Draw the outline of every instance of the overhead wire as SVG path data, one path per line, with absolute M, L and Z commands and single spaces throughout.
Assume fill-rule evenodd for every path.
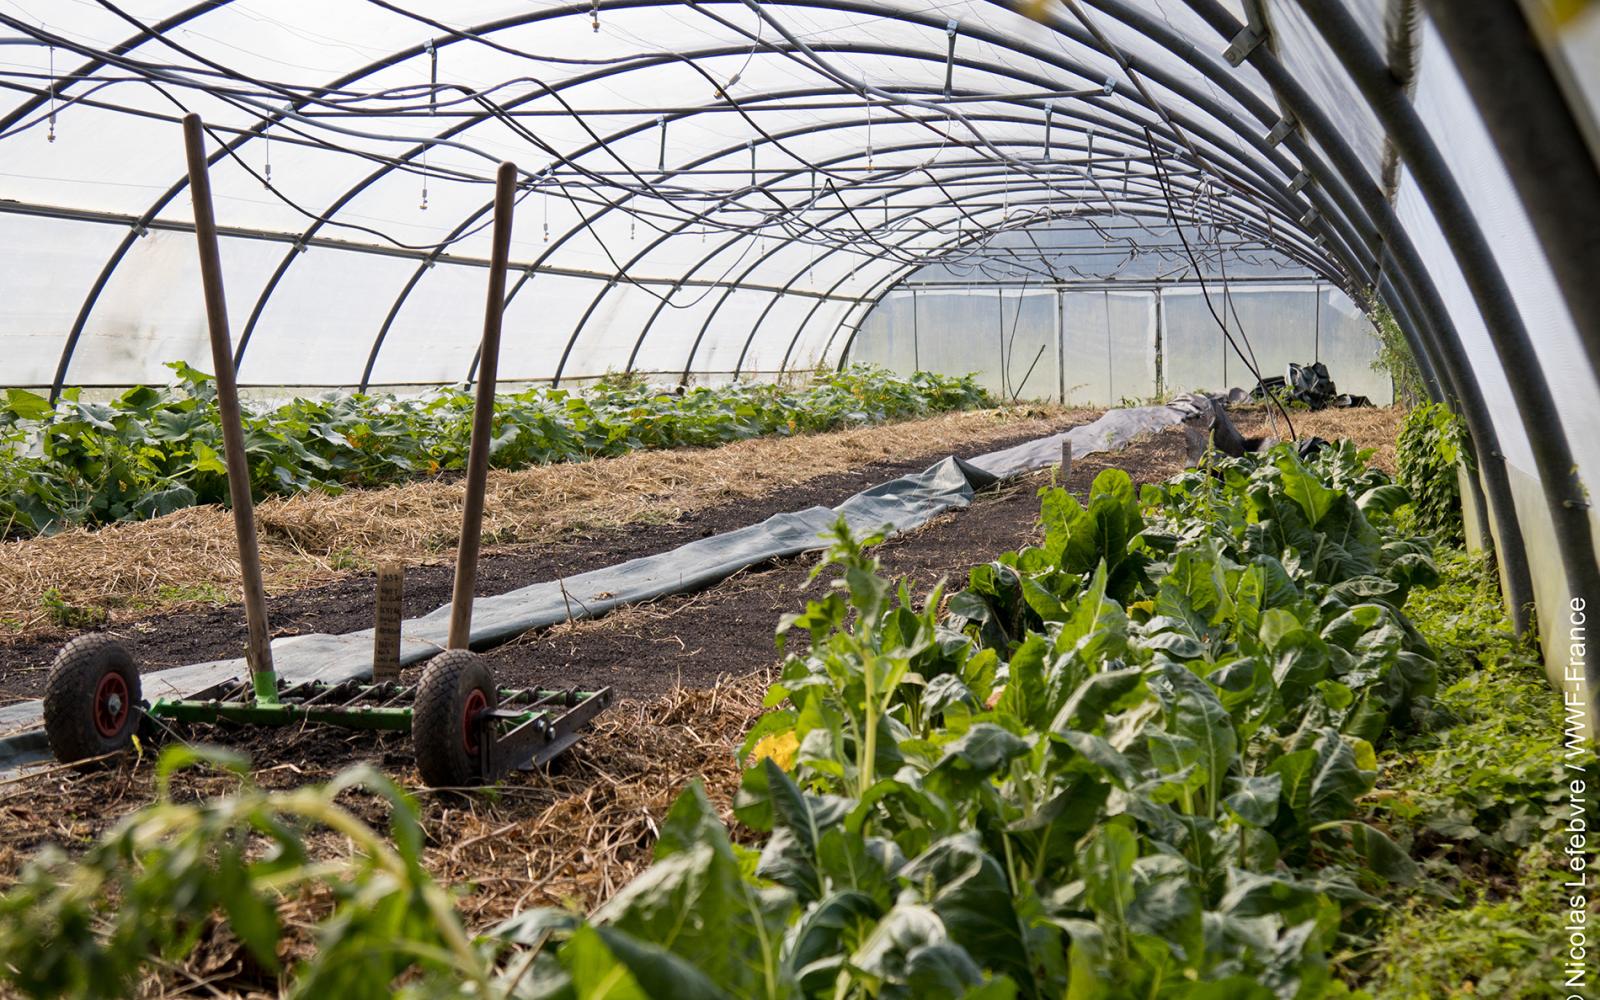
M 919 253 L 894 237 L 914 226 L 934 226 L 920 215 L 880 226 L 860 217 L 845 191 L 863 193 L 916 174 L 927 177 L 954 210 L 950 218 L 978 227 L 978 220 L 938 176 L 940 155 L 951 144 L 967 147 L 1027 176 L 1030 186 L 1050 193 L 1065 190 L 1062 173 L 1077 173 L 1113 215 L 1124 210 L 1136 172 L 1123 169 L 1124 194 L 1112 195 L 1091 166 L 1055 161 L 1050 149 L 1043 158 L 1016 156 L 959 107 L 1010 95 L 952 94 L 949 100 L 926 100 L 910 89 L 877 87 L 838 69 L 820 46 L 799 38 L 770 10 L 745 0 L 756 19 L 754 32 L 691 0 L 689 6 L 748 43 L 740 68 L 724 79 L 687 55 L 677 59 L 711 86 L 719 110 L 738 115 L 769 148 L 828 180 L 798 202 L 787 201 L 773 185 L 754 176 L 743 188 L 722 191 L 646 175 L 587 123 L 587 110 L 574 106 L 556 87 L 527 74 L 477 88 L 437 80 L 370 91 L 347 87 L 315 88 L 248 76 L 152 29 L 110 0 L 93 1 L 195 65 L 131 58 L 13 23 L 7 25 L 50 46 L 75 50 L 107 67 L 105 71 L 63 79 L 90 87 L 63 97 L 58 109 L 92 102 L 107 89 L 128 83 L 150 86 L 180 110 L 188 110 L 175 88 L 197 89 L 255 119 L 250 128 L 212 123 L 207 130 L 229 158 L 292 210 L 320 225 L 344 227 L 401 248 L 436 253 L 481 231 L 485 222 L 433 243 L 416 242 L 302 206 L 232 148 L 252 135 L 368 159 L 388 169 L 467 184 L 487 184 L 487 175 L 426 159 L 432 149 L 452 149 L 485 162 L 500 156 L 442 133 L 422 137 L 351 127 L 359 119 L 463 114 L 467 121 L 495 120 L 551 160 L 543 170 L 527 172 L 519 198 L 554 183 L 574 207 L 579 220 L 624 282 L 631 279 L 580 203 L 618 212 L 660 234 L 726 233 L 748 241 L 740 259 L 768 233 L 909 268 L 934 263 L 990 269 L 994 253 L 1044 276 L 1056 275 L 1056 261 L 1028 229 L 1057 215 L 1034 205 L 1014 218 L 1009 211 L 982 226 L 981 236 Z M 880 107 L 900 123 L 931 130 L 941 141 L 923 160 L 860 173 L 820 166 L 755 121 L 752 110 L 773 110 L 738 100 L 730 91 L 760 52 L 800 61 L 844 93 L 856 94 L 867 112 Z M 622 171 L 616 175 L 575 159 L 525 126 L 500 97 L 516 89 L 519 102 L 548 97 L 590 137 L 590 150 L 615 162 Z M 386 0 L 367 0 L 370 5 L 413 19 L 450 38 L 484 45 L 520 58 L 560 65 L 623 68 L 661 56 L 636 50 L 592 59 L 536 53 L 425 17 Z M 809 219 L 824 196 L 837 199 L 851 225 L 823 231 Z M 1119 60 L 1149 104 L 1201 165 L 1205 163 L 1185 134 Z M 1022 95 L 1053 117 L 1056 97 L 1090 97 L 1098 90 Z M 408 143 L 422 150 L 420 166 L 409 154 L 391 155 L 355 143 Z M 1001 234 L 1022 230 L 1032 248 L 996 243 Z M 1137 212 L 1127 214 L 1149 236 L 1158 235 Z M 1170 197 L 1171 172 L 1161 175 L 1162 194 Z M 1258 215 L 1270 229 L 1274 213 L 1262 207 Z M 53 99 L 59 87 L 52 70 L 47 90 Z M 0 138 L 39 124 L 28 119 Z M 1154 138 L 1146 128 L 1145 138 L 1155 158 Z M 1189 212 L 1198 217 L 1199 189 Z M 1073 215 L 1081 209 L 1082 196 L 1071 202 Z M 769 28 L 784 40 L 764 37 Z

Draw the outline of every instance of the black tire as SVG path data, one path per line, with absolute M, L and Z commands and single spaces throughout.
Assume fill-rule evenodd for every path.
M 49 671 L 43 702 L 43 720 L 48 740 L 55 757 L 66 764 L 80 762 L 128 749 L 144 717 L 140 675 L 129 653 L 116 639 L 105 635 L 85 635 L 72 640 L 59 651 Z
M 412 719 L 412 736 L 418 769 L 424 783 L 433 788 L 457 788 L 481 785 L 488 779 L 482 769 L 476 740 L 480 738 L 475 721 L 479 712 L 497 707 L 499 693 L 490 668 L 479 656 L 467 650 L 448 650 L 429 660 L 418 686 Z

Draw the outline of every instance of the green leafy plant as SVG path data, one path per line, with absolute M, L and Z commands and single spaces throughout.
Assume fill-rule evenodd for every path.
M 431 879 L 421 865 L 423 837 L 413 801 L 388 779 L 367 766 L 349 769 L 328 785 L 280 792 L 265 791 L 249 781 L 247 760 L 226 751 L 174 746 L 164 751 L 157 766 L 158 800 L 125 818 L 77 861 L 49 848 L 26 866 L 16 884 L 0 898 L 0 973 L 30 996 L 128 997 L 152 956 L 179 958 L 191 951 L 217 914 L 263 971 L 287 976 L 290 996 L 359 998 L 476 996 L 510 997 L 533 959 L 501 965 L 504 940 L 469 936 L 459 920 L 451 894 Z M 199 802 L 174 801 L 169 782 L 177 770 L 203 765 L 236 772 L 242 785 L 234 794 Z M 287 929 L 278 909 L 288 900 L 317 898 L 321 914 L 309 929 L 316 955 L 287 969 L 280 953 Z M 338 802 L 356 789 L 379 796 L 391 809 L 386 839 Z M 328 831 L 350 843 L 348 855 L 316 860 L 306 851 L 305 840 L 315 831 Z
M 49 588 L 40 597 L 40 605 L 58 627 L 70 629 L 97 628 L 104 625 L 108 619 L 108 614 L 105 609 L 91 606 L 74 605 L 66 600 L 57 588 Z
M 1539 798 L 1548 776 L 1508 758 L 1486 788 L 1421 755 L 1461 739 L 1502 740 L 1473 680 L 1501 633 L 1443 656 L 1424 634 L 1476 629 L 1481 609 L 1451 556 L 1444 596 L 1430 538 L 1411 534 L 1407 493 L 1342 443 L 1305 462 L 1289 446 L 1178 475 L 1135 496 L 1125 473 L 1102 472 L 1085 504 L 1043 490 L 1041 542 L 975 568 L 964 591 L 914 596 L 884 575 L 866 539 L 836 525 L 822 568 L 827 591 L 780 623 L 779 638 L 802 628 L 812 641 L 787 657 L 740 752 L 745 767 L 733 811 L 757 842 L 731 835 L 698 783 L 680 795 L 661 824 L 654 864 L 591 915 L 531 909 L 474 940 L 465 936 L 416 862 L 414 819 L 402 794 L 362 778 L 392 802 L 391 855 L 348 826 L 334 799 L 355 777 L 324 790 L 240 794 L 214 803 L 156 805 L 128 819 L 78 866 L 47 856 L 0 903 L 0 959 L 47 950 L 75 957 L 27 971 L 29 991 L 118 989 L 153 954 L 182 954 L 197 922 L 219 910 L 265 966 L 276 960 L 274 900 L 312 885 L 333 892 L 335 912 L 315 929 L 324 953 L 288 973 L 292 987 L 373 995 L 377 989 L 549 997 L 1122 998 L 1306 1000 L 1353 995 L 1337 975 L 1361 964 L 1391 985 L 1439 983 L 1474 959 L 1463 946 L 1428 954 L 1429 971 L 1394 968 L 1406 943 L 1438 929 L 1427 910 L 1393 908 L 1407 894 L 1452 895 L 1439 857 L 1413 858 L 1419 844 L 1480 836 L 1486 851 L 1536 851 L 1537 830 L 1489 800 L 1505 794 Z M 358 846 L 349 865 L 304 864 L 293 845 L 314 824 L 342 832 Z M 1463 911 L 1484 931 L 1505 902 L 1484 897 Z M 1467 809 L 1454 831 L 1427 828 L 1428 818 Z M 1506 934 L 1493 938 L 1494 955 L 1532 954 Z M 1375 793 L 1383 766 L 1408 783 Z
M 1433 653 L 1400 611 L 1409 590 L 1432 582 L 1427 542 L 1402 536 L 1394 518 L 1406 497 L 1351 449 L 1336 449 L 1308 466 L 1283 447 L 1263 459 L 1241 459 L 1216 475 L 1193 473 L 1135 500 L 1125 473 L 1102 472 L 1085 505 L 1048 490 L 1043 500 L 1044 543 L 978 567 L 939 621 L 939 590 L 918 601 L 882 576 L 866 545 L 837 527 L 828 559 L 830 591 L 779 626 L 809 631 L 809 650 L 789 657 L 743 750 L 748 765 L 735 811 L 766 840 L 745 871 L 746 893 L 769 892 L 769 910 L 746 903 L 740 922 L 782 921 L 780 931 L 714 950 L 621 918 L 641 897 L 595 914 L 589 925 L 612 935 L 608 967 L 654 996 L 684 987 L 662 973 L 680 962 L 707 974 L 704 996 L 1324 997 L 1346 994 L 1330 970 L 1335 943 L 1381 902 L 1373 893 L 1420 878 L 1405 852 L 1357 807 L 1376 781 L 1375 743 L 1417 726 L 1436 684 Z M 705 880 L 658 863 L 650 895 L 677 898 Z M 575 988 L 589 958 L 575 933 L 555 953 Z M 718 823 L 701 834 L 717 852 L 725 836 Z M 763 971 L 759 979 L 734 980 L 733 969 Z
M 1394 388 L 1395 400 L 1411 408 L 1427 402 L 1426 387 L 1414 355 L 1392 313 L 1379 303 L 1373 303 L 1369 311 L 1378 343 L 1376 355 L 1371 363 L 1372 369 L 1389 375 Z
M 171 365 L 177 381 L 166 389 L 138 386 L 107 402 L 86 402 L 77 389 L 67 389 L 55 405 L 26 390 L 7 389 L 0 412 L 0 537 L 49 533 L 65 526 L 150 518 L 200 503 L 227 503 L 226 473 L 212 377 L 180 362 Z M 633 379 L 603 379 L 584 393 L 538 387 L 497 396 L 491 464 L 508 469 L 658 448 L 717 445 L 760 435 L 809 433 L 992 404 L 971 378 L 953 378 L 922 372 L 904 378 L 869 366 L 819 374 L 802 387 L 745 383 L 668 392 Z M 382 485 L 465 468 L 474 396 L 464 387 L 452 387 L 413 398 L 360 394 L 293 400 L 274 407 L 247 407 L 243 419 L 253 492 L 259 496 Z
M 1397 443 L 1398 480 L 1411 496 L 1411 513 L 1416 531 L 1433 534 L 1446 544 L 1461 544 L 1465 536 L 1457 467 L 1466 460 L 1468 453 L 1463 445 L 1465 432 L 1462 421 L 1444 404 L 1420 404 L 1408 412 Z

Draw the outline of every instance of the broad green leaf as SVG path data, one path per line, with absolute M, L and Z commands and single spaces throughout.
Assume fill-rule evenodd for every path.
M 1048 724 L 1051 714 L 1045 680 L 1045 659 L 1051 648 L 1045 637 L 1037 633 L 1030 633 L 1022 644 L 1013 653 L 1010 661 L 1006 687 L 996 708 L 999 712 L 1010 715 L 1031 728 L 1041 728 Z
M 1138 843 L 1134 833 L 1119 823 L 1109 823 L 1090 835 L 1082 851 L 1081 874 L 1085 884 L 1086 898 L 1091 908 L 1113 927 L 1126 927 L 1128 912 L 1133 902 L 1134 888 L 1132 870 L 1138 855 Z
M 1272 773 L 1258 776 L 1231 776 L 1228 782 L 1229 792 L 1223 800 L 1224 805 L 1230 813 L 1242 822 L 1257 828 L 1269 827 L 1276 819 L 1282 787 L 1281 773 Z
M 1281 474 L 1282 487 L 1286 495 L 1298 505 L 1310 525 L 1318 526 L 1335 502 L 1340 493 L 1324 485 L 1291 454 L 1286 451 L 1275 455 L 1274 462 Z
M 1224 780 L 1234 765 L 1238 748 L 1238 738 L 1231 718 L 1215 692 L 1207 682 L 1179 664 L 1167 661 L 1160 664 L 1161 672 L 1150 679 L 1150 686 L 1163 704 L 1166 730 L 1192 747 L 1192 754 L 1180 753 L 1179 766 L 1194 764 L 1198 780 L 1206 791 L 1206 801 L 1213 811 L 1220 799 Z
M 561 949 L 560 957 L 571 978 L 575 996 L 580 1000 L 651 1000 L 662 997 L 692 997 L 716 1000 L 730 996 L 691 963 L 665 949 L 610 928 L 581 926 Z
M 1405 885 L 1413 883 L 1418 876 L 1419 869 L 1415 861 L 1384 832 L 1365 823 L 1355 822 L 1344 829 L 1350 839 L 1352 851 L 1367 870 L 1390 882 Z
M 758 890 L 745 881 L 724 829 L 697 780 L 677 798 L 663 825 L 655 862 L 592 914 L 592 923 L 601 928 L 612 928 L 685 959 L 726 992 L 739 997 L 760 995 L 779 964 L 778 943 L 795 903 L 786 890 Z
M 783 950 L 785 975 L 794 979 L 808 993 L 814 994 L 831 987 L 842 968 L 844 958 L 856 950 L 883 912 L 883 908 L 867 894 L 851 890 L 829 894 L 811 905 L 787 931 Z
M 47 398 L 21 388 L 6 388 L 6 409 L 19 419 L 30 420 L 39 420 L 48 418 L 54 410 Z
M 1333 729 L 1324 729 L 1311 748 L 1285 754 L 1270 765 L 1269 772 L 1281 776 L 1283 800 L 1301 827 L 1306 828 L 1328 822 L 1346 819 L 1353 811 L 1356 798 L 1370 789 L 1374 778 L 1373 771 L 1359 767 L 1355 747 Z
M 944 774 L 958 781 L 987 777 L 1006 765 L 1011 760 L 1028 752 L 1028 743 L 995 723 L 981 722 L 973 725 L 960 738 L 949 744 L 931 774 Z
M 1144 674 L 1142 668 L 1131 667 L 1103 671 L 1091 675 L 1075 689 L 1049 724 L 1049 732 L 1064 733 L 1070 730 L 1089 730 L 1099 726 L 1106 712 L 1133 693 L 1141 684 Z
M 745 773 L 736 807 L 742 819 L 747 816 L 760 821 L 770 812 L 772 832 L 763 849 L 757 874 L 795 891 L 802 903 L 819 898 L 824 888 L 819 859 L 819 845 L 824 832 L 837 827 L 855 804 L 852 800 L 836 796 L 819 796 L 803 793 L 784 770 L 769 758 Z
M 1031 982 L 1031 967 L 1023 932 L 1014 908 L 1012 891 L 1000 863 L 983 850 L 976 833 L 966 833 L 940 840 L 908 864 L 900 876 L 910 885 L 924 887 L 925 901 L 937 913 L 951 941 L 982 960 L 985 967 L 1010 976 L 1023 986 Z

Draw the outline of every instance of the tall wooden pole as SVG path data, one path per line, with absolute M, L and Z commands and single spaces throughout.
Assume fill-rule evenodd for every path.
M 272 659 L 264 590 L 254 518 L 249 467 L 245 450 L 219 249 L 202 124 L 199 114 L 189 113 L 182 120 L 202 280 L 231 503 L 238 548 L 248 632 L 247 659 L 258 701 L 276 701 L 276 680 Z
M 497 172 L 489 281 L 466 478 L 460 541 L 458 546 L 448 641 L 449 649 L 469 648 L 474 587 L 481 540 L 481 530 L 492 429 L 499 350 L 516 182 L 516 165 L 502 161 Z

